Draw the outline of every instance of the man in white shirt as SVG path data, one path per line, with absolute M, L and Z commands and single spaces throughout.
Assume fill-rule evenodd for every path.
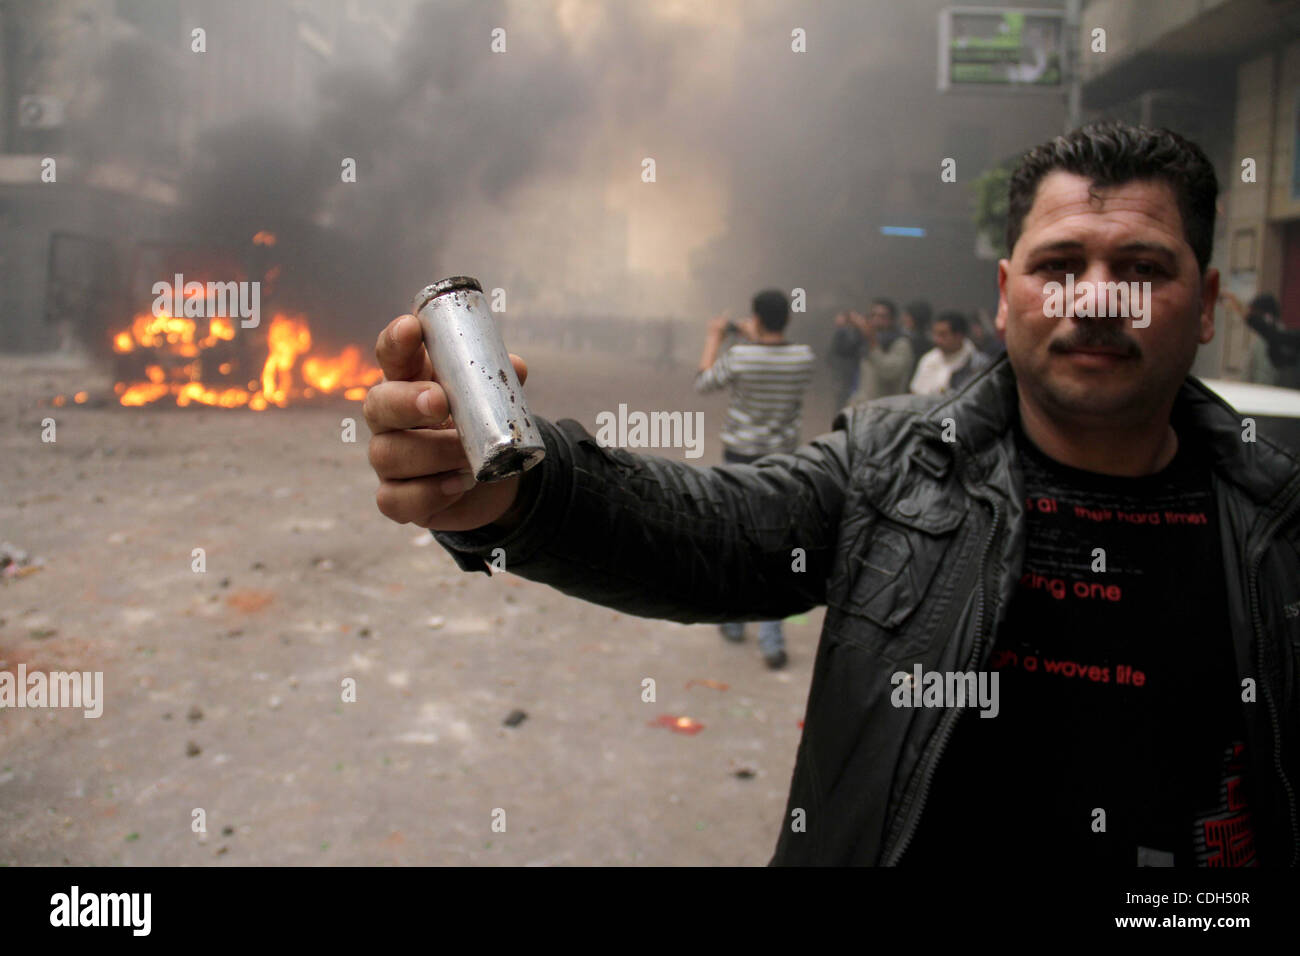
M 990 364 L 989 358 L 974 346 L 968 337 L 968 322 L 960 312 L 948 311 L 939 314 L 932 324 L 931 335 L 936 347 L 922 355 L 910 384 L 910 391 L 915 394 L 934 395 L 959 388 L 972 377 Z

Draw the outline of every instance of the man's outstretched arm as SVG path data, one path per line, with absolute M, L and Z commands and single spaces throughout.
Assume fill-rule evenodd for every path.
M 372 433 L 370 462 L 381 480 L 376 499 L 380 511 L 393 520 L 432 529 L 464 569 L 485 568 L 484 559 L 504 558 L 506 569 L 585 599 L 631 613 L 683 621 L 714 621 L 779 617 L 812 607 L 824 600 L 825 581 L 834 549 L 849 470 L 845 433 L 836 430 L 789 455 L 768 456 L 761 464 L 706 468 L 603 448 L 574 422 L 539 422 L 548 457 L 526 475 L 490 484 L 474 484 L 447 409 L 446 396 L 433 377 L 414 317 L 402 316 L 381 333 L 376 353 L 387 379 L 368 393 L 365 411 Z M 521 359 L 511 357 L 522 382 L 528 373 Z
M 495 554 L 510 571 L 578 597 L 632 614 L 688 622 L 781 618 L 823 603 L 847 482 L 845 431 L 832 432 L 790 454 L 766 456 L 760 464 L 705 468 L 601 446 L 576 422 L 568 419 L 555 424 L 535 416 L 548 453 L 528 479 L 513 529 L 494 525 L 470 533 L 434 533 L 464 569 L 485 568 Z

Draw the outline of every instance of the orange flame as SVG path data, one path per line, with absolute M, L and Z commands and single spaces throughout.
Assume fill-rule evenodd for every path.
M 210 320 L 208 335 L 198 343 L 201 348 L 210 348 L 219 341 L 229 341 L 234 339 L 234 329 L 230 320 L 222 317 L 215 317 Z
M 114 390 L 122 406 L 144 406 L 171 396 L 179 407 L 197 404 L 230 408 L 243 406 L 260 411 L 272 405 L 283 407 L 297 399 L 309 399 L 316 395 L 340 395 L 352 401 L 362 401 L 369 387 L 383 379 L 382 370 L 364 361 L 360 348 L 350 345 L 337 354 L 312 353 L 311 329 L 305 316 L 274 315 L 265 331 L 266 356 L 258 376 L 241 387 L 203 381 L 203 352 L 235 340 L 237 329 L 232 319 L 215 317 L 208 321 L 207 334 L 199 338 L 197 323 L 192 319 L 145 313 L 135 316 L 129 328 L 112 335 L 113 351 L 125 355 L 146 348 L 156 360 L 144 367 L 145 381 L 116 383 Z M 221 353 L 217 371 L 223 377 L 243 374 L 232 357 Z M 77 403 L 85 402 L 88 396 L 78 392 Z M 60 395 L 55 404 L 67 401 Z M 194 360 L 179 363 L 177 358 Z
M 347 346 L 337 358 L 310 357 L 305 360 L 302 367 L 302 377 L 307 383 L 321 392 L 329 394 L 344 385 L 360 387 L 377 384 L 382 378 L 382 371 L 365 363 L 358 346 Z M 344 392 L 354 391 L 354 387 Z M 363 389 L 360 397 L 365 397 Z
M 287 402 L 289 391 L 292 386 L 291 370 L 298 357 L 312 347 L 310 332 L 306 323 L 276 315 L 268 331 L 268 355 L 262 373 L 262 393 L 268 401 L 283 407 Z

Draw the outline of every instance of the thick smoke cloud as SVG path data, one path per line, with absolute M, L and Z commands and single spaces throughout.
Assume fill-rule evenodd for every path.
M 389 61 L 340 61 L 321 81 L 316 115 L 295 117 L 278 108 L 273 90 L 262 113 L 204 132 L 199 162 L 182 176 L 182 194 L 195 219 L 217 236 L 244 239 L 259 227 L 286 234 L 285 256 L 301 223 L 325 224 L 338 238 L 298 264 L 344 289 L 332 298 L 360 331 L 406 308 L 413 290 L 443 274 L 470 273 L 507 290 L 512 313 L 698 317 L 721 308 L 742 309 L 759 286 L 806 287 L 813 309 L 863 305 L 866 295 L 928 296 L 939 305 L 973 308 L 993 302 L 992 266 L 974 259 L 967 184 L 989 164 L 1059 131 L 1060 98 L 941 95 L 934 89 L 938 0 L 828 0 L 814 4 L 776 2 L 657 2 L 437 0 L 413 5 L 397 50 Z M 878 233 L 887 224 L 925 226 L 925 241 L 897 240 Z M 942 158 L 957 159 L 959 183 L 940 183 Z M 357 160 L 357 183 L 338 181 L 343 156 Z M 790 51 L 795 27 L 806 31 L 808 53 Z M 490 52 L 491 33 L 505 28 L 507 52 Z M 656 183 L 640 181 L 645 157 L 656 160 Z

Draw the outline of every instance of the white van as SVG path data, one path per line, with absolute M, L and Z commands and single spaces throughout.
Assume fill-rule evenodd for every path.
M 1218 394 L 1243 416 L 1255 419 L 1257 432 L 1300 455 L 1300 390 L 1224 380 L 1202 380 L 1204 384 Z

